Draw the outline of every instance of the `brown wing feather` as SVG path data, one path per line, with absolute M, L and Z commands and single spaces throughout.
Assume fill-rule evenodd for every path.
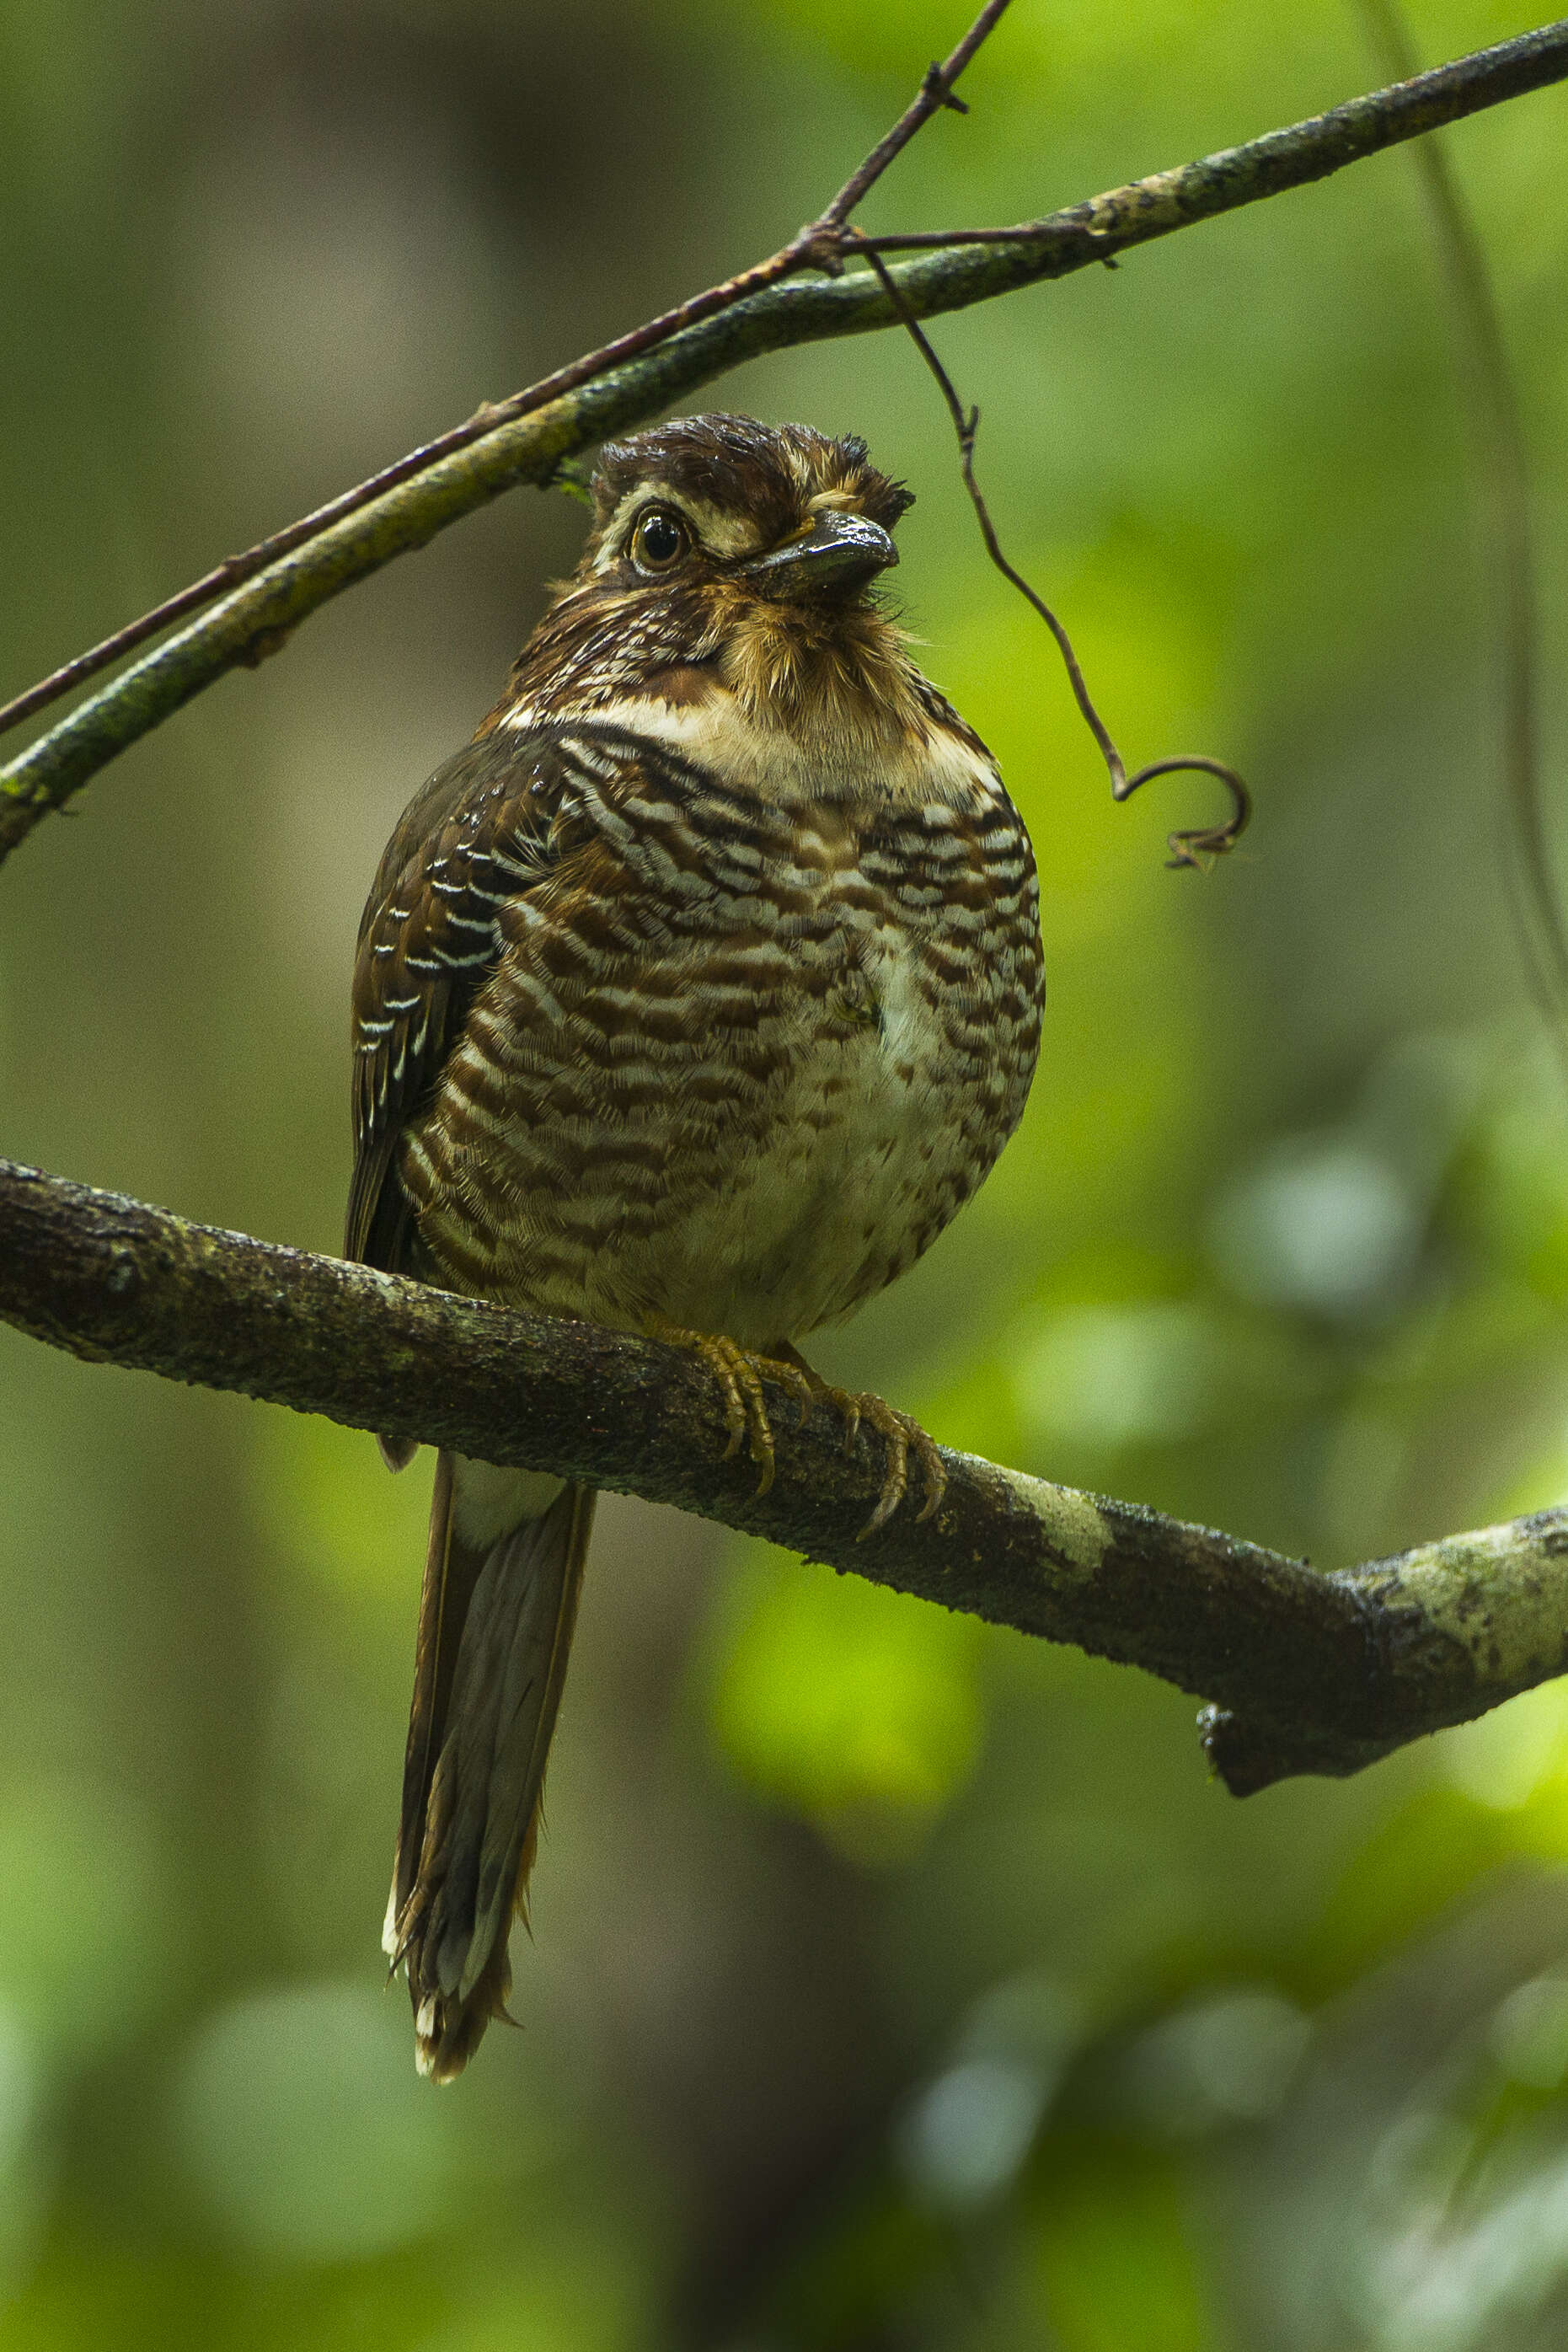
M 352 992 L 353 1106 L 356 1158 L 348 1206 L 345 1255 L 393 1272 L 407 1265 L 412 1210 L 396 1175 L 395 1155 L 403 1127 L 429 1097 L 470 1004 L 501 954 L 496 919 L 502 907 L 541 881 L 556 861 L 549 831 L 559 796 L 548 746 L 535 738 L 491 732 L 470 744 L 434 775 L 409 806 L 389 843 L 361 920 Z

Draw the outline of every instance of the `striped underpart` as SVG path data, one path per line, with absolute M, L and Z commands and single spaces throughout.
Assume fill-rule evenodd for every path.
M 582 720 L 485 737 L 454 765 L 452 812 L 417 876 L 397 876 L 362 943 L 355 1031 L 362 1118 L 425 1085 L 402 1135 L 398 1168 L 424 1244 L 449 1284 L 521 1305 L 639 1328 L 656 1318 L 764 1346 L 841 1317 L 910 1265 L 979 1183 L 1020 1115 L 1037 1051 L 1041 987 L 1035 868 L 1021 823 L 988 762 L 964 795 L 920 800 L 770 803 L 648 735 Z

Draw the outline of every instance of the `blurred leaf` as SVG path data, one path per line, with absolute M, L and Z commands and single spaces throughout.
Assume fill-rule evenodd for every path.
M 1194 1304 L 1162 1300 L 1119 1307 L 1084 1307 L 1066 1310 L 1028 1332 L 1019 1329 L 1012 1362 L 1019 1411 L 1036 1449 L 1053 1439 L 1105 1447 L 1175 1442 L 1194 1435 L 1215 1414 L 1224 1361 L 1224 1339 L 1214 1317 Z
M 215 2013 L 196 2033 L 181 2060 L 172 2098 L 172 2123 L 197 2198 L 228 2241 L 269 2257 L 319 2263 L 377 2253 L 428 2234 L 460 2213 L 465 2186 L 461 2112 L 414 2075 L 405 2008 L 357 1982 L 283 1988 L 256 1994 Z
M 1052 2339 L 1065 2352 L 1208 2352 L 1215 2341 L 1183 2207 L 1178 2172 L 1161 2162 L 1130 2158 L 1117 2161 L 1076 2150 L 1076 2160 L 1041 2179 L 1030 2214 L 1030 2243 Z
M 214 2278 L 184 2251 L 106 2243 L 98 2231 L 78 2230 L 59 2233 L 40 2266 L 0 2313 L 0 2352 L 103 2352 L 159 2345 L 182 2347 L 235 2339 L 216 2323 L 225 2299 Z
M 181 1990 L 178 1954 L 171 1948 L 175 1918 L 155 1824 L 128 1793 L 99 1782 L 61 1779 L 0 1787 L 0 1920 L 5 1920 L 4 1993 L 8 2009 L 51 2057 L 78 2065 L 147 2025 Z
M 1318 1932 L 1303 1958 L 1302 1985 L 1322 1990 L 1345 1985 L 1430 1924 L 1482 1874 L 1520 1848 L 1518 1829 L 1503 1814 L 1452 1789 L 1428 1788 L 1382 1823 L 1346 1870 L 1326 1909 Z
M 630 2352 L 651 2344 L 644 2250 L 614 2243 L 569 2212 L 552 2216 L 553 2227 L 528 2230 L 526 2253 L 498 2273 L 492 2260 L 483 2263 L 484 2276 L 470 2284 L 451 2323 L 422 2341 L 421 2352 Z
M 300 1570 L 306 1580 L 358 1606 L 371 1600 L 399 1606 L 412 1589 L 423 1551 L 429 1507 L 429 1455 L 423 1454 L 396 1476 L 389 1473 L 373 1438 L 315 1416 L 272 1411 L 255 1416 L 253 1500 L 271 1545 Z
M 891 1860 L 917 1843 L 967 1778 L 978 1752 L 982 1713 L 975 1664 L 981 1630 L 976 1622 L 855 1579 L 758 1549 L 741 1567 L 712 1671 L 710 1706 L 714 1732 L 730 1765 L 764 1797 L 807 1816 L 837 1845 L 858 1860 Z

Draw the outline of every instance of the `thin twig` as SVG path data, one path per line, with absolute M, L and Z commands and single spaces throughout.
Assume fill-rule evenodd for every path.
M 916 95 L 904 114 L 851 176 L 818 220 L 800 234 L 813 246 L 824 232 L 844 227 L 862 198 L 932 114 L 945 107 L 962 113 L 967 110 L 953 94 L 954 84 L 1005 11 L 1009 0 L 989 0 L 946 60 L 930 65 Z
M 501 402 L 483 404 L 475 415 L 243 552 L 227 558 L 193 583 L 0 707 L 0 734 L 8 731 L 170 626 L 244 583 L 380 497 L 507 423 L 521 416 L 806 266 L 838 269 L 841 229 L 851 211 L 928 119 L 946 106 L 965 111 L 952 86 L 1008 6 L 1009 0 L 989 0 L 946 60 L 929 66 L 915 100 L 822 211 L 774 255 L 674 307 Z
M 80 704 L 0 771 L 0 860 L 111 760 L 231 668 L 266 657 L 313 611 L 398 555 L 425 545 L 435 531 L 523 481 L 545 484 L 565 462 L 610 434 L 634 429 L 732 367 L 765 352 L 896 324 L 897 316 L 870 269 L 770 284 L 744 299 L 701 297 L 429 445 L 396 484 L 361 505 L 350 492 L 338 520 L 235 589 Z M 1448 121 L 1568 77 L 1568 20 L 1523 35 L 1288 128 L 1070 206 L 1051 216 L 898 263 L 893 273 L 908 306 L 922 318 L 1096 265 L 1134 247 L 1323 176 Z
M 1169 866 L 1199 868 L 1231 849 L 1246 826 L 1252 809 L 1248 786 L 1233 769 L 1206 755 L 1178 755 L 1150 763 L 1129 775 L 1118 749 L 1092 700 L 1067 630 L 1056 614 L 1005 555 L 976 475 L 974 458 L 980 413 L 978 407 L 965 408 L 943 363 L 877 251 L 870 252 L 871 266 L 941 391 L 956 430 L 965 486 L 976 513 L 989 560 L 1045 622 L 1061 653 L 1080 711 L 1094 738 L 1110 773 L 1113 799 L 1124 802 L 1146 782 L 1165 773 L 1200 771 L 1224 781 L 1232 796 L 1232 815 L 1224 824 L 1170 833 L 1167 837 Z

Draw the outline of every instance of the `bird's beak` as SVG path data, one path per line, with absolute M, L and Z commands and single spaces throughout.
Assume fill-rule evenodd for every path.
M 818 516 L 808 532 L 743 567 L 740 575 L 765 595 L 789 602 L 826 593 L 847 593 L 866 584 L 877 572 L 898 563 L 898 552 L 890 533 L 865 516 L 832 510 Z

